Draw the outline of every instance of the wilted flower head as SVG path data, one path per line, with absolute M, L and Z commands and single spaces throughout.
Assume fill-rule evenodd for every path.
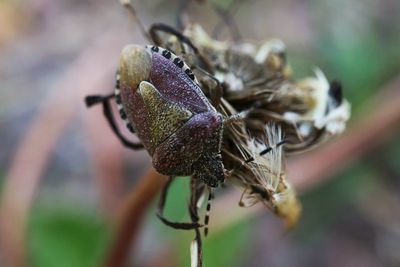
M 261 43 L 220 41 L 211 38 L 199 24 L 189 24 L 182 33 L 191 43 L 181 41 L 175 36 L 163 33 L 158 39 L 160 45 L 180 56 L 192 67 L 203 90 L 218 111 L 227 118 L 237 117 L 225 126 L 222 147 L 222 159 L 228 174 L 226 180 L 240 188 L 243 193 L 239 203 L 243 206 L 250 206 L 260 202 L 267 206 L 285 221 L 288 227 L 295 225 L 302 211 L 294 189 L 287 179 L 285 169 L 285 153 L 303 152 L 319 144 L 331 136 L 343 132 L 350 115 L 350 104 L 343 98 L 341 85 L 337 82 L 329 83 L 320 69 L 315 70 L 316 77 L 311 77 L 296 81 L 292 77 L 292 70 L 287 60 L 285 43 L 277 39 L 267 40 Z
M 192 59 L 196 74 L 204 91 L 219 112 L 227 117 L 245 112 L 244 118 L 229 125 L 225 129 L 222 151 L 224 165 L 230 173 L 227 181 L 239 187 L 243 192 L 240 202 L 241 206 L 251 206 L 259 202 L 263 203 L 284 220 L 289 227 L 293 226 L 300 216 L 301 208 L 294 189 L 286 178 L 284 153 L 303 152 L 321 143 L 331 136 L 343 132 L 350 115 L 350 105 L 342 96 L 341 85 L 336 82 L 329 83 L 320 69 L 315 70 L 316 77 L 311 77 L 296 81 L 292 78 L 292 68 L 288 65 L 285 45 L 281 40 L 273 39 L 260 43 L 220 41 L 212 39 L 199 24 L 189 24 L 183 32 L 190 40 L 196 48 L 201 57 L 191 56 L 194 52 L 187 46 L 183 56 Z M 173 48 L 170 39 L 168 45 Z M 286 142 L 282 145 L 283 137 Z
M 240 203 L 241 206 L 248 207 L 260 202 L 264 204 L 284 220 L 288 228 L 295 225 L 300 215 L 301 210 L 301 206 L 297 198 L 294 190 L 286 178 L 283 145 L 283 137 L 281 127 L 273 123 L 265 125 L 265 134 L 263 140 L 252 138 L 247 141 L 247 148 L 249 149 L 251 156 L 254 160 L 247 164 L 251 167 L 249 171 L 237 174 L 244 188 Z M 246 149 L 242 147 L 242 152 Z
M 292 123 L 297 124 L 300 130 L 300 134 L 305 137 L 308 135 L 312 127 L 321 130 L 325 130 L 327 134 L 332 135 L 343 133 L 346 123 L 350 116 L 350 106 L 347 100 L 342 98 L 341 85 L 337 82 L 329 83 L 320 68 L 315 70 L 316 77 L 307 78 L 297 83 L 291 90 L 303 101 L 306 106 L 306 113 L 300 113 L 293 111 L 288 111 L 283 114 L 284 118 Z

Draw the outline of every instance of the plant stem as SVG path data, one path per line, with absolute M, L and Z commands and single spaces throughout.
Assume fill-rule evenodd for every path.
M 126 263 L 129 253 L 135 245 L 135 239 L 136 241 L 140 230 L 141 224 L 149 206 L 162 188 L 166 181 L 166 177 L 159 174 L 153 169 L 150 169 L 138 182 L 133 188 L 134 189 L 130 192 L 120 210 L 119 216 L 117 220 L 116 233 L 115 237 L 103 266 L 106 267 L 122 267 Z

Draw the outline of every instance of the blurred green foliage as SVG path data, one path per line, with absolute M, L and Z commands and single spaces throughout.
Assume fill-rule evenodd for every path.
M 246 255 L 245 251 L 248 247 L 246 244 L 250 243 L 249 235 L 251 232 L 251 224 L 245 221 L 225 229 L 216 234 L 212 234 L 212 227 L 210 230 L 211 234 L 207 237 L 203 238 L 204 248 L 204 261 L 206 266 L 218 266 L 222 267 L 229 266 L 236 266 L 238 259 L 231 255 L 238 255 L 239 249 L 242 256 Z M 190 221 L 187 206 L 189 199 L 189 177 L 177 177 L 173 183 L 169 194 L 165 211 L 166 218 L 172 218 L 177 221 Z M 159 234 L 166 236 L 173 236 L 177 243 L 177 249 L 183 253 L 178 253 L 180 266 L 190 266 L 190 244 L 194 237 L 194 231 L 182 231 L 171 229 L 158 221 Z M 211 217 L 213 212 L 211 207 Z
M 28 236 L 29 240 L 28 244 L 29 250 L 30 266 L 35 267 L 90 267 L 99 266 L 104 256 L 104 251 L 110 240 L 110 230 L 106 223 L 97 215 L 88 210 L 60 206 L 56 208 L 51 208 L 35 207 L 32 211 L 30 220 Z
M 394 140 L 388 144 L 385 148 L 385 153 L 382 154 L 382 156 L 386 162 L 388 162 L 390 168 L 394 170 L 398 178 L 399 176 L 400 178 L 400 166 L 399 162 L 400 156 L 400 143 L 398 140 Z
M 339 174 L 333 179 L 302 195 L 301 199 L 304 208 L 300 223 L 294 231 L 297 238 L 305 242 L 324 235 L 345 210 L 349 210 L 362 195 L 368 194 L 368 192 L 374 185 L 378 176 L 374 168 L 366 166 L 361 162 L 354 164 L 349 168 Z
M 325 35 L 322 33 L 321 40 L 318 44 L 319 53 L 322 58 L 326 60 L 326 64 L 332 70 L 331 73 L 335 73 L 343 82 L 345 87 L 345 93 L 352 104 L 353 111 L 358 109 L 369 97 L 373 93 L 385 84 L 385 82 L 395 75 L 400 67 L 400 52 L 398 49 L 394 50 L 388 49 L 386 45 L 379 42 L 378 37 L 370 36 L 356 35 L 356 40 L 348 41 L 344 38 L 335 39 L 330 35 Z M 385 53 L 381 52 L 385 49 Z M 371 63 L 371 56 L 373 58 Z

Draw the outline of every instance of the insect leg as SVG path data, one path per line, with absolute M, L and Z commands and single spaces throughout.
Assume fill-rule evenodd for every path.
M 94 95 L 86 96 L 85 99 L 85 103 L 87 107 L 93 107 L 91 106 L 99 104 L 108 99 L 110 99 L 114 97 L 114 95 L 113 93 L 105 96 L 101 95 Z
M 195 54 L 198 54 L 199 52 L 198 48 L 193 44 L 189 38 L 184 35 L 178 30 L 166 24 L 162 23 L 155 23 L 150 26 L 149 33 L 151 38 L 154 42 L 155 44 L 159 46 L 163 46 L 163 44 L 160 40 L 159 35 L 158 37 L 158 32 L 162 32 L 170 34 L 176 36 L 181 42 L 186 44 L 193 50 Z
M 161 40 L 159 34 L 158 36 L 158 32 L 162 32 L 167 33 L 173 35 L 178 38 L 179 41 L 184 44 L 188 45 L 193 51 L 193 52 L 197 57 L 204 67 L 206 69 L 207 69 L 210 73 L 213 68 L 212 64 L 209 61 L 199 50 L 192 42 L 188 37 L 183 34 L 178 30 L 166 24 L 160 23 L 154 23 L 156 24 L 152 24 L 149 30 L 149 34 L 150 34 L 152 40 L 156 45 L 164 47 L 165 45 Z M 186 51 L 185 50 L 182 46 L 182 51 Z
M 85 99 L 86 106 L 89 107 L 101 103 L 103 107 L 103 113 L 107 120 L 111 128 L 123 145 L 127 147 L 135 150 L 142 149 L 144 148 L 143 144 L 139 143 L 134 143 L 126 139 L 122 134 L 118 128 L 116 124 L 115 119 L 113 115 L 109 101 L 113 96 L 114 98 L 114 94 L 104 96 L 98 95 L 87 96 Z
M 214 196 L 213 197 L 213 192 L 211 188 L 210 189 L 207 204 L 205 217 L 204 222 L 205 227 L 204 230 L 204 235 L 207 236 L 208 234 L 208 228 L 210 213 L 211 206 L 211 202 Z
M 197 222 L 199 220 L 198 211 L 198 203 L 200 198 L 203 193 L 204 189 L 204 184 L 200 182 L 192 177 L 191 176 L 190 187 L 191 195 L 190 199 L 189 210 L 191 218 L 193 222 Z M 195 245 L 191 247 L 197 251 L 192 251 L 192 266 L 201 267 L 202 265 L 202 245 L 201 234 L 199 228 L 195 228 L 195 238 L 192 244 L 196 244 Z M 197 261 L 195 262 L 193 257 L 197 257 Z M 197 262 L 197 265 L 193 264 Z
M 120 0 L 121 4 L 128 9 L 132 16 L 138 23 L 140 30 L 145 37 L 150 41 L 151 41 L 158 46 L 164 47 L 165 46 L 158 35 L 157 31 L 165 32 L 174 35 L 182 42 L 187 44 L 197 55 L 198 49 L 194 46 L 190 40 L 179 31 L 168 25 L 161 23 L 156 23 L 150 26 L 149 32 L 146 28 L 138 16 L 136 10 L 130 0 Z M 185 9 L 184 3 L 182 3 L 182 9 Z
M 165 224 L 175 229 L 179 229 L 188 230 L 196 229 L 202 226 L 196 221 L 191 222 L 193 223 L 172 222 L 164 217 L 163 213 L 164 213 L 165 204 L 169 188 L 172 182 L 173 178 L 169 177 L 161 192 L 160 198 L 158 204 L 156 216 Z

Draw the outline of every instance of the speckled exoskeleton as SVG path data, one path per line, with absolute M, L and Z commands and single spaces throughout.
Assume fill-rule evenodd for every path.
M 186 176 L 191 175 L 211 187 L 216 187 L 224 181 L 224 169 L 221 158 L 221 147 L 223 127 L 223 118 L 209 102 L 200 88 L 194 75 L 188 66 L 178 57 L 169 51 L 158 46 L 145 46 L 129 45 L 124 48 L 121 54 L 119 70 L 117 76 L 117 85 L 115 91 L 115 97 L 121 117 L 125 120 L 129 128 L 136 133 L 151 156 L 154 168 L 162 174 L 172 176 Z
M 241 119 L 242 114 L 225 117 L 212 106 L 202 91 L 194 74 L 183 60 L 168 50 L 157 46 L 150 46 L 128 45 L 122 50 L 119 66 L 116 77 L 116 84 L 114 93 L 106 96 L 86 96 L 86 106 L 102 103 L 104 113 L 112 129 L 125 146 L 134 149 L 146 149 L 152 158 L 153 166 L 159 173 L 170 176 L 170 180 L 176 176 L 192 176 L 191 191 L 204 192 L 204 184 L 210 188 L 209 203 L 212 197 L 211 188 L 218 187 L 225 180 L 225 172 L 221 154 L 221 149 L 224 125 L 233 120 Z M 192 215 L 192 223 L 171 222 L 163 216 L 166 196 L 170 182 L 163 189 L 159 203 L 157 215 L 165 224 L 178 229 L 196 229 L 201 226 L 198 222 L 197 209 Z M 134 143 L 126 139 L 121 133 L 116 124 L 112 114 L 109 100 L 114 97 L 121 117 L 130 131 L 137 134 L 141 142 Z M 201 194 L 196 194 L 190 209 L 195 210 L 196 203 Z M 205 224 L 207 225 L 210 206 L 208 203 Z

